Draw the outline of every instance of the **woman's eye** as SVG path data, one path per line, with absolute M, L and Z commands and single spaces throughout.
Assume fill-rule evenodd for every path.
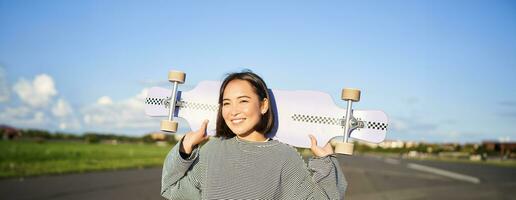
M 223 103 L 223 106 L 225 106 L 229 105 L 229 103 Z
M 247 103 L 249 101 L 247 100 L 242 100 L 241 103 Z

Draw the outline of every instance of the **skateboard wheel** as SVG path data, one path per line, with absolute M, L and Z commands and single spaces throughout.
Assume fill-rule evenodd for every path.
M 177 131 L 178 123 L 176 121 L 162 120 L 161 122 L 161 126 L 160 126 L 162 131 L 168 132 L 172 132 L 175 133 Z
M 345 88 L 342 90 L 342 94 L 341 99 L 344 100 L 350 100 L 354 102 L 358 102 L 360 99 L 360 90 L 356 89 L 349 88 Z
M 169 71 L 168 76 L 169 81 L 172 82 L 176 82 L 181 83 L 181 84 L 185 82 L 185 78 L 186 76 L 184 72 L 178 71 Z
M 337 139 L 331 139 L 330 141 L 330 145 L 333 147 L 337 146 L 335 145 L 340 141 Z
M 352 143 L 341 142 L 337 142 L 336 145 L 335 149 L 335 153 L 340 154 L 351 155 L 353 154 L 354 144 Z

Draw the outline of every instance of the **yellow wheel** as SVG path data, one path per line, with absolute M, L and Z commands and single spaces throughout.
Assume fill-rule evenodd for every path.
M 341 95 L 342 100 L 350 100 L 354 102 L 358 102 L 360 99 L 360 91 L 359 89 L 345 88 L 342 91 L 342 97 Z
M 335 153 L 340 154 L 351 155 L 353 154 L 354 144 L 352 143 L 348 143 L 340 141 L 338 142 L 336 142 Z
M 169 71 L 168 76 L 169 81 L 172 82 L 177 82 L 181 84 L 185 82 L 185 80 L 186 74 L 184 72 L 178 71 Z
M 176 121 L 162 120 L 160 126 L 162 131 L 175 133 L 176 132 L 177 132 L 178 123 Z
M 330 140 L 330 144 L 334 149 L 337 143 L 343 141 L 338 139 L 334 138 Z

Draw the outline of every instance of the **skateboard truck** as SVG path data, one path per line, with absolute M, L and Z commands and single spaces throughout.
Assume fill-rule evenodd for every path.
M 167 120 L 162 120 L 160 126 L 161 131 L 176 133 L 178 125 L 177 121 L 173 120 L 174 111 L 176 107 L 176 101 L 177 97 L 178 85 L 184 83 L 185 79 L 186 76 L 184 72 L 178 71 L 169 71 L 168 76 L 169 82 L 173 83 L 173 87 L 172 92 L 170 97 L 168 100 L 169 108 L 168 106 L 169 111 L 168 118 Z
M 352 113 L 352 103 L 354 102 L 358 102 L 360 99 L 360 90 L 357 89 L 345 88 L 342 90 L 342 94 L 341 99 L 347 101 L 347 107 L 345 120 L 344 127 L 344 137 L 343 142 L 337 142 L 336 145 L 335 149 L 335 153 L 340 154 L 352 155 L 353 153 L 354 144 L 348 142 L 349 135 L 352 130 L 350 130 L 352 124 L 350 124 L 351 121 L 355 121 L 357 120 L 353 118 Z M 356 125 L 353 126 L 356 128 Z

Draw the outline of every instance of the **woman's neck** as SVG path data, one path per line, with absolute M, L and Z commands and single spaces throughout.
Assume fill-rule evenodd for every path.
M 267 141 L 267 138 L 262 134 L 256 131 L 253 131 L 252 133 L 239 136 L 240 135 L 236 135 L 237 138 L 243 140 L 257 142 L 263 142 Z

